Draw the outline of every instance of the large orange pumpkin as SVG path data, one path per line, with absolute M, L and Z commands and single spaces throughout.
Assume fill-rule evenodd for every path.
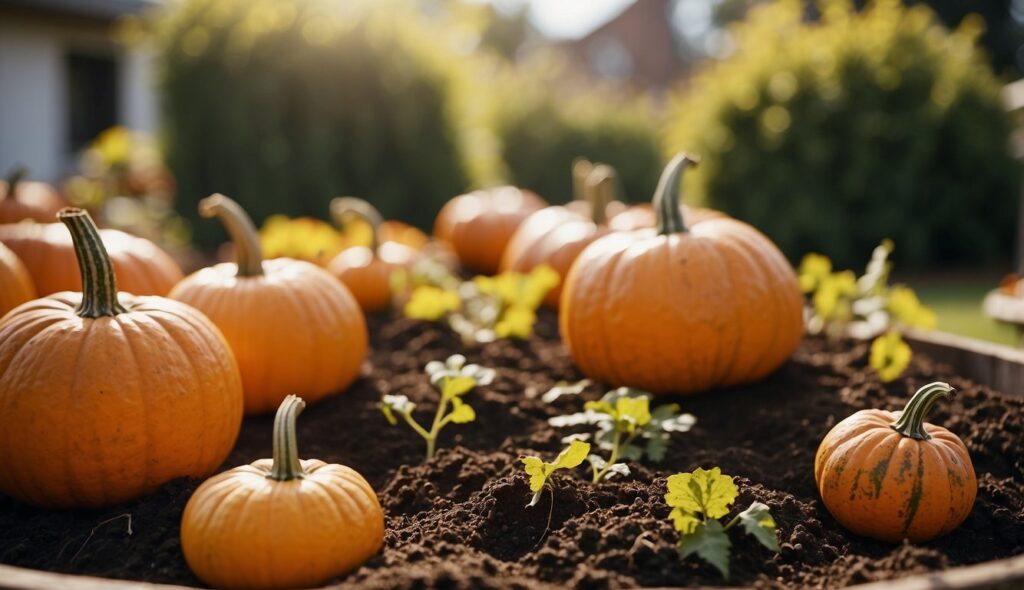
M 245 411 L 250 414 L 272 411 L 290 391 L 300 393 L 312 402 L 347 388 L 358 375 L 369 345 L 364 316 L 349 290 L 324 269 L 312 263 L 286 258 L 263 260 L 258 236 L 250 219 L 237 203 L 222 195 L 214 195 L 200 202 L 199 211 L 205 217 L 217 217 L 224 223 L 234 243 L 237 263 L 223 263 L 200 270 L 186 278 L 174 288 L 170 296 L 193 306 L 204 313 L 222 330 L 238 361 L 245 390 Z
M 557 308 L 564 280 L 572 264 L 581 251 L 589 244 L 607 233 L 606 213 L 609 203 L 613 202 L 615 177 L 612 169 L 602 164 L 592 168 L 586 181 L 585 200 L 575 202 L 579 205 L 574 209 L 564 206 L 547 207 L 532 214 L 519 226 L 508 243 L 501 260 L 500 270 L 527 273 L 535 267 L 545 264 L 554 269 L 560 277 L 560 284 L 548 292 L 544 300 L 545 305 Z
M 31 220 L 39 222 L 52 222 L 57 214 L 66 204 L 54 187 L 45 183 L 25 180 L 28 171 L 22 167 L 16 167 L 6 182 L 0 180 L 0 224 L 9 223 L 15 223 L 25 220 Z
M 60 223 L 21 223 L 0 225 L 0 241 L 11 249 L 22 261 L 30 274 L 38 294 L 43 296 L 63 291 L 81 291 L 82 285 L 78 272 L 75 251 L 71 237 Z M 105 229 L 99 231 L 118 278 L 119 286 L 123 291 L 138 295 L 154 295 L 165 296 L 183 276 L 181 269 L 171 257 L 151 241 L 117 230 Z
M 493 274 L 498 270 L 502 255 L 512 235 L 526 217 L 547 205 L 540 197 L 529 191 L 509 186 L 504 186 L 485 190 L 480 190 L 455 197 L 443 206 L 435 221 L 434 232 L 435 238 L 450 245 L 464 267 L 480 273 Z
M 28 272 L 18 257 L 7 247 L 0 243 L 0 317 L 15 307 L 35 298 L 35 290 Z
M 651 203 L 642 203 L 627 206 L 623 209 L 614 213 L 610 212 L 608 225 L 611 230 L 618 231 L 630 231 L 655 227 L 657 223 L 655 209 Z M 684 219 L 691 225 L 710 219 L 728 217 L 724 213 L 711 209 L 699 207 L 693 207 L 683 204 L 681 206 Z
M 303 400 L 289 395 L 281 404 L 274 422 L 273 459 L 264 459 L 220 474 L 203 483 L 195 492 L 186 506 L 181 523 L 181 545 L 186 560 L 193 572 L 208 585 L 218 588 L 271 589 L 309 588 L 319 586 L 331 579 L 355 569 L 379 551 L 384 542 L 384 516 L 374 491 L 362 476 L 348 467 L 316 460 L 299 460 L 294 423 L 304 406 Z
M 347 248 L 334 257 L 328 265 L 328 270 L 350 289 L 362 309 L 366 312 L 378 311 L 390 306 L 392 300 L 391 277 L 396 270 L 407 268 L 418 258 L 419 252 L 411 246 L 395 241 L 380 241 L 380 231 L 383 221 L 379 212 L 366 201 L 351 197 L 345 197 L 332 200 L 332 212 L 335 218 L 354 216 L 361 218 L 370 228 L 370 246 L 355 246 Z
M 610 233 L 587 246 L 576 260 L 566 278 L 560 304 L 560 332 L 576 364 L 587 376 L 615 386 L 631 386 L 658 393 L 690 393 L 755 381 L 777 369 L 795 349 L 803 335 L 803 300 L 793 269 L 773 243 L 753 227 L 729 218 L 708 219 L 688 226 L 684 222 L 678 196 L 681 172 L 694 161 L 681 153 L 668 164 L 653 198 L 658 220 L 657 229 Z
M 838 522 L 855 533 L 880 540 L 894 542 L 907 539 L 913 542 L 924 542 L 950 532 L 962 523 L 971 511 L 977 494 L 977 481 L 968 450 L 959 438 L 944 428 L 924 422 L 925 416 L 938 398 L 951 396 L 954 391 L 947 383 L 937 382 L 919 388 L 901 413 L 874 409 L 862 410 L 838 423 L 823 439 L 815 458 L 815 480 L 825 506 Z
M 238 369 L 222 335 L 204 316 L 186 305 L 159 297 L 140 297 L 118 292 L 114 272 L 99 235 L 86 211 L 66 208 L 59 216 L 73 236 L 85 287 L 82 293 L 64 292 L 24 304 L 0 320 L 0 463 L 0 491 L 27 503 L 47 507 L 93 507 L 123 502 L 152 491 L 173 478 L 206 476 L 224 461 L 234 444 L 242 419 L 242 389 Z

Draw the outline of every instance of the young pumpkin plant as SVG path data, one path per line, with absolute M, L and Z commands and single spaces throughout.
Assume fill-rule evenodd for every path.
M 417 406 L 407 396 L 389 394 L 382 396 L 380 408 L 390 425 L 397 425 L 399 416 L 426 441 L 426 459 L 430 461 L 435 455 L 437 439 L 442 429 L 449 424 L 464 424 L 474 421 L 476 417 L 475 410 L 461 398 L 478 385 L 489 385 L 497 373 L 492 369 L 473 364 L 466 364 L 466 358 L 461 355 L 453 355 L 444 362 L 436 361 L 429 362 L 425 369 L 433 386 L 439 390 L 440 398 L 433 420 L 428 429 L 421 425 L 412 415 Z
M 731 546 L 728 534 L 736 525 L 740 525 L 763 546 L 774 552 L 779 551 L 775 522 L 765 504 L 756 501 L 725 524 L 719 520 L 727 515 L 738 494 L 738 490 L 731 476 L 723 475 L 717 466 L 709 470 L 699 468 L 692 472 L 675 474 L 668 478 L 668 492 L 665 496 L 666 503 L 673 509 L 670 514 L 674 527 L 680 533 L 679 548 L 680 554 L 683 559 L 695 554 L 716 568 L 725 579 L 729 579 L 729 558 Z
M 577 440 L 572 440 L 566 448 L 562 450 L 553 462 L 544 462 L 541 458 L 534 456 L 526 456 L 521 459 L 526 473 L 530 478 L 530 490 L 533 494 L 527 507 L 535 506 L 539 501 L 543 491 L 546 488 L 552 491 L 552 503 L 553 501 L 553 488 L 552 477 L 557 471 L 573 469 L 579 466 L 588 457 L 591 447 L 590 443 Z

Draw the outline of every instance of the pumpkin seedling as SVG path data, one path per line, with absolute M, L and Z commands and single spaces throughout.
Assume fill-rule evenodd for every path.
M 675 529 L 680 533 L 679 549 L 682 559 L 696 554 L 717 569 L 725 579 L 729 579 L 729 556 L 731 544 L 727 532 L 738 524 L 764 546 L 775 553 L 779 551 L 775 522 L 769 512 L 768 506 L 756 501 L 724 525 L 718 520 L 727 515 L 738 494 L 738 490 L 731 476 L 723 475 L 717 466 L 709 470 L 697 469 L 691 473 L 680 473 L 668 477 L 668 492 L 665 496 L 666 503 L 672 508 L 670 515 Z
M 440 398 L 434 418 L 429 430 L 420 425 L 412 415 L 417 405 L 404 395 L 383 395 L 380 407 L 383 414 L 391 425 L 397 425 L 397 416 L 401 416 L 410 427 L 426 441 L 426 459 L 432 459 L 435 453 L 437 438 L 443 428 L 450 423 L 463 424 L 474 421 L 476 417 L 475 411 L 461 398 L 478 385 L 488 385 L 493 381 L 496 371 L 473 364 L 466 364 L 466 357 L 457 354 L 450 357 L 443 363 L 439 361 L 433 361 L 427 364 L 425 371 L 430 377 L 431 384 L 440 391 Z
M 552 488 L 550 480 L 554 473 L 561 469 L 572 469 L 578 467 L 587 457 L 591 448 L 590 443 L 577 440 L 571 440 L 567 448 L 563 449 L 553 462 L 548 463 L 535 456 L 526 456 L 521 459 L 526 473 L 530 478 L 530 489 L 533 495 L 527 506 L 531 507 L 537 504 L 545 487 Z
M 664 458 L 669 438 L 673 432 L 687 432 L 697 421 L 691 414 L 681 414 L 679 404 L 667 404 L 657 407 L 652 413 L 650 406 L 652 397 L 649 393 L 624 387 L 605 393 L 601 400 L 586 402 L 583 412 L 549 419 L 549 424 L 555 427 L 566 427 L 582 425 L 596 425 L 596 434 L 584 433 L 571 435 L 565 440 L 588 440 L 592 438 L 600 449 L 609 452 L 608 460 L 594 453 L 587 458 L 593 469 L 593 483 L 598 483 L 606 477 L 629 475 L 629 468 L 621 460 L 639 460 L 645 457 L 656 462 Z

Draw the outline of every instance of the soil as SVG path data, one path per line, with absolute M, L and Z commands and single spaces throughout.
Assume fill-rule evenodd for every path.
M 675 434 L 661 464 L 631 464 L 631 476 L 592 487 L 582 469 L 559 478 L 554 491 L 533 508 L 525 508 L 530 492 L 518 457 L 535 453 L 549 460 L 562 448 L 562 435 L 545 422 L 552 416 L 580 410 L 584 402 L 604 392 L 596 386 L 546 405 L 539 396 L 558 381 L 581 379 L 558 339 L 555 316 L 543 313 L 533 339 L 464 347 L 452 333 L 433 325 L 385 316 L 369 317 L 374 353 L 351 390 L 307 409 L 298 422 L 301 456 L 346 464 L 361 472 L 378 492 L 387 520 L 386 548 L 357 572 L 335 582 L 339 588 L 506 588 L 736 585 L 760 588 L 839 587 L 1024 554 L 1024 403 L 957 377 L 950 369 L 918 354 L 903 379 L 883 386 L 867 367 L 867 345 L 847 342 L 834 351 L 815 338 L 806 340 L 792 359 L 773 376 L 755 385 L 674 399 L 699 420 L 691 432 Z M 918 386 L 941 378 L 961 390 L 955 401 L 936 405 L 930 420 L 957 433 L 968 446 L 980 481 L 977 502 L 967 521 L 955 533 L 921 546 L 879 543 L 847 533 L 830 516 L 818 498 L 813 479 L 813 456 L 822 437 L 837 421 L 864 407 L 899 409 Z M 172 481 L 152 497 L 100 511 L 45 512 L 0 496 L 0 563 L 44 570 L 155 582 L 200 585 L 184 563 L 177 534 L 181 513 L 197 481 Z M 738 478 L 740 510 L 756 499 L 768 505 L 777 523 L 782 552 L 774 555 L 743 534 L 733 535 L 732 577 L 728 585 L 715 570 L 696 559 L 680 560 L 663 497 L 667 475 L 713 465 Z M 402 393 L 421 404 L 421 421 L 427 421 L 437 395 L 421 370 L 427 362 L 458 352 L 499 372 L 494 382 L 466 396 L 478 415 L 477 422 L 445 428 L 436 458 L 424 464 L 424 442 L 406 426 L 389 427 L 376 406 L 382 393 Z M 271 416 L 247 419 L 227 468 L 269 456 Z

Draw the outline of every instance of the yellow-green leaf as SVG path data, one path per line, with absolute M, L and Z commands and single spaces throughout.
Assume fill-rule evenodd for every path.
M 459 308 L 460 300 L 457 293 L 428 285 L 418 287 L 413 290 L 409 300 L 404 307 L 404 315 L 409 318 L 430 321 L 438 321 L 448 313 Z
M 716 467 L 710 470 L 698 469 L 691 473 L 674 474 L 668 478 L 668 492 L 665 497 L 668 506 L 692 513 L 700 513 L 709 518 L 719 518 L 727 514 L 730 506 L 735 500 L 738 494 L 738 490 L 731 476 L 722 475 L 720 468 Z
M 525 471 L 530 477 L 530 490 L 535 493 L 540 492 L 545 483 L 548 474 L 545 468 L 545 463 L 538 457 L 529 456 L 521 459 L 525 467 Z
M 453 408 L 448 417 L 450 421 L 457 424 L 461 424 L 471 422 L 475 420 L 476 414 L 472 407 L 464 403 L 459 397 L 452 398 Z
M 476 380 L 470 377 L 458 376 L 454 377 L 444 377 L 442 381 L 442 397 L 447 399 L 456 398 L 469 392 L 476 384 Z
M 876 338 L 872 343 L 870 353 L 870 365 L 878 374 L 881 380 L 885 382 L 893 381 L 901 375 L 908 366 L 912 356 L 912 352 L 897 330 L 892 330 Z
M 505 310 L 501 318 L 495 326 L 495 334 L 500 338 L 513 338 L 526 339 L 531 336 L 536 318 L 534 311 L 527 307 L 519 305 L 512 305 Z
M 553 465 L 555 469 L 564 468 L 574 468 L 580 465 L 585 460 L 589 453 L 591 448 L 590 444 L 586 442 L 578 440 L 572 440 L 567 448 L 562 451 L 556 459 Z
M 798 271 L 801 290 L 805 293 L 810 293 L 814 291 L 822 280 L 830 275 L 832 271 L 832 264 L 828 257 L 815 253 L 811 253 L 804 256 Z
M 619 420 L 630 419 L 630 425 L 629 429 L 631 433 L 635 427 L 641 427 L 650 422 L 651 416 L 649 406 L 649 398 L 643 396 L 638 397 L 621 397 L 616 402 L 616 410 Z
M 534 268 L 526 277 L 520 298 L 520 304 L 531 309 L 537 309 L 549 291 L 558 285 L 561 279 L 558 273 L 550 266 L 545 263 Z
M 679 508 L 674 508 L 669 515 L 673 521 L 674 528 L 681 533 L 686 534 L 692 533 L 695 529 L 702 521 L 692 513 Z

